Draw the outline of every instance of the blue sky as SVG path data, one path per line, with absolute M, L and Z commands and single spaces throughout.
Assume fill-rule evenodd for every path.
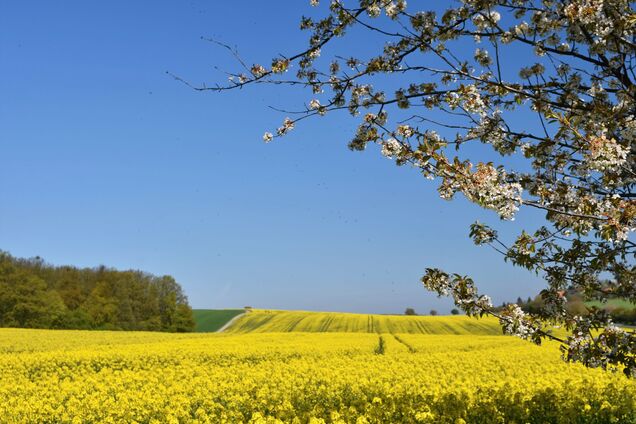
M 308 36 L 297 29 L 300 15 L 319 12 L 298 1 L 263 2 L 243 1 L 52 2 L 3 1 L 0 6 L 0 110 L 0 248 L 20 257 L 41 256 L 51 263 L 140 269 L 157 274 L 171 274 L 181 283 L 195 308 L 252 307 L 398 313 L 411 306 L 422 313 L 434 308 L 447 313 L 452 303 L 426 292 L 418 281 L 427 266 L 470 275 L 498 302 L 536 293 L 540 283 L 534 275 L 504 263 L 495 251 L 474 246 L 468 238 L 468 226 L 476 220 L 495 224 L 506 236 L 538 222 L 538 215 L 523 210 L 514 223 L 500 222 L 494 213 L 478 209 L 461 198 L 449 203 L 438 198 L 435 185 L 408 168 L 398 168 L 374 148 L 354 153 L 345 148 L 354 127 L 349 117 L 333 115 L 302 124 L 287 137 L 265 146 L 261 139 L 263 132 L 277 127 L 284 116 L 267 106 L 288 107 L 307 101 L 309 93 L 263 87 L 221 94 L 195 92 L 167 76 L 167 70 L 196 83 L 224 81 L 226 77 L 214 67 L 233 71 L 237 66 L 228 52 L 200 38 L 209 36 L 236 46 L 248 61 L 266 63 L 276 54 L 302 49 Z M 354 35 L 342 48 L 364 49 Z

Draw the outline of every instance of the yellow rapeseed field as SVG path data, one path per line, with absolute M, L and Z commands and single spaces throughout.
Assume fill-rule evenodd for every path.
M 199 423 L 272 423 L 276 422 L 327 423 L 451 423 L 636 422 L 636 384 L 622 376 L 564 363 L 559 359 L 556 346 L 537 347 L 511 337 L 482 335 L 438 335 L 375 333 L 310 333 L 176 334 L 0 329 L 0 423 L 84 423 L 88 422 Z
M 483 318 L 479 320 L 463 316 L 409 316 L 321 312 L 266 310 L 252 310 L 240 317 L 226 332 L 233 333 L 262 332 L 347 332 L 437 334 L 464 334 L 499 335 L 502 331 L 496 319 L 492 318 Z

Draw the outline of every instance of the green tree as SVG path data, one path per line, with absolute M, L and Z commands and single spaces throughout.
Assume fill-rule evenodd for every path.
M 62 325 L 67 309 L 57 293 L 47 290 L 45 282 L 39 278 L 22 271 L 5 262 L 0 264 L 0 325 L 11 327 L 55 328 Z
M 194 321 L 191 310 L 187 304 L 187 299 L 181 289 L 172 276 L 164 276 L 158 279 L 157 283 L 159 299 L 159 309 L 162 320 L 162 328 L 171 331 L 186 331 L 183 326 L 187 326 L 189 322 L 191 331 L 194 327 Z
M 116 299 L 112 297 L 108 283 L 101 281 L 94 288 L 82 306 L 90 318 L 92 327 L 100 329 L 116 329 L 118 308 Z
M 171 276 L 158 277 L 138 271 L 119 271 L 103 267 L 79 269 L 71 266 L 55 267 L 45 263 L 41 258 L 25 259 L 14 258 L 0 250 L 0 326 L 52 328 L 87 328 L 164 331 L 192 331 L 194 327 L 192 311 L 180 286 Z
M 508 262 L 544 276 L 547 285 L 540 295 L 545 305 L 541 314 L 527 314 L 515 303 L 497 311 L 487 295 L 480 294 L 472 278 L 429 267 L 421 281 L 427 288 L 443 296 L 451 296 L 468 315 L 490 314 L 499 318 L 504 331 L 538 343 L 547 337 L 561 342 L 567 359 L 602 368 L 624 366 L 625 374 L 636 375 L 636 334 L 612 325 L 606 314 L 591 310 L 588 315 L 568 312 L 566 290 L 574 288 L 588 299 L 602 300 L 611 294 L 636 301 L 635 242 L 630 238 L 636 225 L 636 167 L 633 155 L 636 143 L 636 15 L 632 3 L 624 0 L 570 0 L 537 2 L 529 0 L 460 0 L 441 13 L 407 7 L 405 0 L 332 0 L 314 16 L 301 18 L 300 28 L 309 32 L 309 45 L 301 52 L 275 57 L 269 65 L 252 64 L 231 75 L 228 84 L 194 88 L 220 91 L 267 83 L 309 90 L 291 118 L 287 116 L 276 130 L 263 135 L 266 142 L 290 133 L 302 120 L 345 111 L 360 120 L 348 144 L 352 150 L 362 150 L 375 143 L 386 158 L 417 168 L 425 178 L 438 180 L 440 197 L 450 200 L 458 194 L 510 221 L 521 206 L 545 212 L 545 225 L 531 231 L 522 230 L 514 240 L 502 239 L 493 227 L 475 221 L 469 232 L 475 244 L 492 246 Z M 367 32 L 365 48 L 333 46 L 352 32 Z M 549 330 L 556 323 L 572 331 L 567 338 L 557 337 Z
M 74 310 L 80 307 L 80 306 L 86 298 L 86 295 L 82 289 L 82 285 L 79 279 L 79 275 L 63 275 L 59 281 L 56 289 L 66 305 L 70 310 Z
M 189 305 L 183 303 L 179 303 L 176 308 L 173 326 L 173 331 L 180 332 L 189 332 L 193 330 L 195 326 L 195 323 L 193 315 L 192 310 Z

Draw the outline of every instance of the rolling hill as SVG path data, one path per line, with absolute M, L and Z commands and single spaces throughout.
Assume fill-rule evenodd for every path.
M 203 309 L 193 309 L 193 315 L 195 322 L 195 332 L 215 332 L 220 329 L 233 318 L 245 311 L 242 309 L 223 309 L 219 310 Z
M 479 319 L 462 316 L 413 316 L 356 314 L 352 313 L 320 312 L 295 311 L 262 310 L 252 310 L 237 319 L 223 332 L 230 333 L 273 332 L 342 332 L 365 333 L 400 333 L 423 334 L 449 334 L 500 335 L 502 332 L 497 320 L 493 318 L 485 318 Z

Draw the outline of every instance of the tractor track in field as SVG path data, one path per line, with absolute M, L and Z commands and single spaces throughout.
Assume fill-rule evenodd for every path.
M 417 351 L 414 347 L 405 341 L 395 334 L 391 333 L 395 340 L 403 345 L 407 348 L 410 353 L 416 353 Z

